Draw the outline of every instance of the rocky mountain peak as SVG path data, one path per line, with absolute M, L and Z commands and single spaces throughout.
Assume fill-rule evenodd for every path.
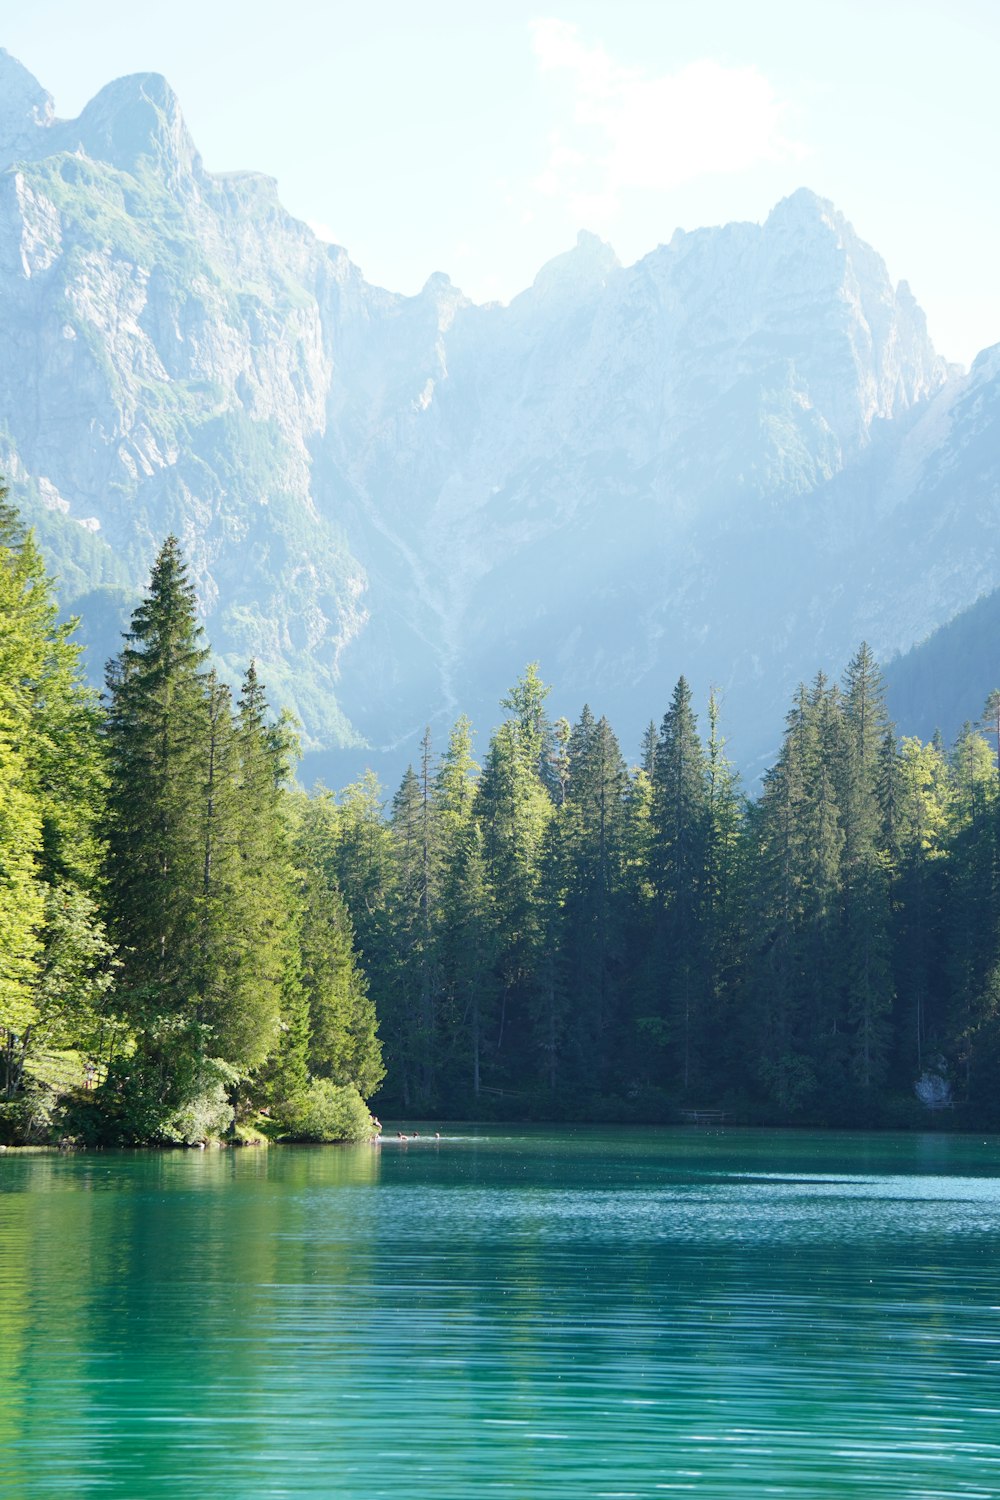
M 201 174 L 201 160 L 185 124 L 177 97 L 162 74 L 141 73 L 125 76 L 105 86 L 85 108 L 77 120 L 64 127 L 70 148 L 80 147 L 90 157 L 133 174 L 146 161 L 174 187 Z
M 836 230 L 846 222 L 833 203 L 808 187 L 800 187 L 777 203 L 768 215 L 768 224 L 782 224 L 812 229 L 819 227 Z
M 435 328 L 441 333 L 446 332 L 451 326 L 459 309 L 468 305 L 468 300 L 459 287 L 455 286 L 450 277 L 442 271 L 435 271 L 428 278 L 421 290 L 413 300 L 415 309 L 419 309 L 422 317 L 429 311 Z
M 537 274 L 529 294 L 546 299 L 587 296 L 602 290 L 615 272 L 621 269 L 620 261 L 610 245 L 589 231 L 580 230 L 573 248 L 556 256 L 545 264 Z
M 972 365 L 970 373 L 978 380 L 991 380 L 1000 376 L 1000 344 L 996 344 L 981 351 L 976 357 Z
M 28 70 L 4 49 L 0 47 L 0 171 L 22 157 L 34 155 L 38 147 L 40 133 L 53 123 L 53 100 Z
M 434 271 L 427 279 L 421 291 L 421 296 L 432 301 L 450 301 L 462 297 L 461 290 L 454 286 L 449 275 L 442 271 Z
M 609 269 L 617 268 L 620 264 L 616 255 L 611 246 L 592 231 L 580 229 L 577 235 L 575 250 L 578 261 L 586 258 L 591 262 Z

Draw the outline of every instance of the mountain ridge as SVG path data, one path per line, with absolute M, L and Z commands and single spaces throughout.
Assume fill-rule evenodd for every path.
M 440 271 L 411 298 L 369 284 L 342 247 L 328 245 L 283 209 L 274 180 L 255 173 L 207 173 L 170 86 L 156 73 L 107 84 L 72 122 L 56 120 L 48 94 L 7 54 L 0 55 L 0 245 L 0 465 L 55 556 L 67 608 L 84 602 L 99 653 L 167 529 L 184 541 L 222 668 L 232 677 L 252 654 L 275 695 L 298 712 L 313 750 L 403 745 L 429 719 L 487 712 L 526 659 L 541 658 L 568 712 L 602 692 L 628 734 L 663 708 L 677 673 L 725 686 L 747 766 L 773 746 L 794 678 L 841 665 L 862 634 L 885 656 L 906 648 L 1000 580 L 1000 550 L 969 535 L 969 510 L 990 513 L 995 475 L 984 457 L 969 501 L 966 469 L 991 432 L 994 363 L 984 355 L 967 377 L 936 356 L 918 303 L 829 201 L 804 188 L 778 203 L 765 221 L 678 232 L 630 267 L 586 230 L 508 304 L 472 302 Z M 864 549 L 883 546 L 892 588 L 878 598 Z M 945 554 L 925 557 L 909 522 L 947 532 Z M 927 567 L 934 586 L 922 604 L 918 580 Z

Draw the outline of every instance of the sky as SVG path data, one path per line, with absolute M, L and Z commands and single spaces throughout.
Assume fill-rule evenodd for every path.
M 739 219 L 762 220 L 779 199 L 803 184 L 831 199 L 916 294 L 938 350 L 960 364 L 1000 338 L 1000 197 L 996 187 L 1000 133 L 1000 6 L 989 0 L 742 0 L 504 0 L 504 4 L 448 1 L 174 0 L 168 5 L 138 5 L 132 0 L 0 0 L 0 41 L 53 95 L 58 115 L 73 117 L 108 80 L 135 71 L 163 72 L 177 92 L 190 129 L 209 170 L 256 169 L 276 177 L 285 207 L 349 252 L 369 280 L 405 293 L 417 292 L 432 272 L 444 271 L 474 300 L 507 299 L 529 285 L 545 261 L 572 245 L 581 227 L 598 233 L 630 264 L 682 229 Z

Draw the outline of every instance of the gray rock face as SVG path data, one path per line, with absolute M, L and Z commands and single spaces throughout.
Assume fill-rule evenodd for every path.
M 20 157 L 32 155 L 42 134 L 53 122 L 52 99 L 31 74 L 4 49 L 0 48 L 0 168 L 4 169 Z
M 298 711 L 312 747 L 401 745 L 425 723 L 466 707 L 487 728 L 497 696 L 528 659 L 538 658 L 570 713 L 588 697 L 629 735 L 662 710 L 678 672 L 724 687 L 744 764 L 775 741 L 784 699 L 798 675 L 841 662 L 864 633 L 881 652 L 904 647 L 1000 579 L 1000 554 L 971 540 L 972 511 L 994 516 L 990 438 L 996 361 L 959 378 L 934 355 L 918 305 L 831 205 L 804 189 L 778 205 L 766 222 L 681 233 L 630 268 L 591 234 L 546 266 L 510 307 L 474 305 L 440 273 L 409 299 L 369 286 L 343 250 L 325 245 L 281 208 L 272 180 L 252 174 L 206 174 L 168 84 L 152 73 L 110 83 L 73 122 L 55 120 L 48 96 L 17 62 L 0 53 L 0 466 L 40 527 L 71 607 L 78 602 L 98 648 L 112 649 L 115 625 L 165 533 L 175 530 L 187 549 L 218 655 L 233 675 L 254 654 L 273 696 Z

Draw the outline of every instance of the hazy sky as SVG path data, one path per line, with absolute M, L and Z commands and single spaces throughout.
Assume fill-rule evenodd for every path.
M 104 83 L 129 71 L 156 70 L 172 82 L 208 169 L 254 168 L 275 175 L 286 207 L 347 248 L 369 279 L 408 293 L 442 269 L 473 298 L 510 297 L 586 226 L 608 239 L 627 263 L 683 228 L 764 215 L 777 200 L 803 183 L 831 198 L 916 293 L 940 351 L 963 363 L 1000 337 L 1000 203 L 997 156 L 1000 139 L 1000 7 L 992 0 L 686 0 L 475 1 L 181 0 L 155 6 L 120 0 L 0 0 L 0 41 L 53 93 L 58 114 L 73 116 Z

